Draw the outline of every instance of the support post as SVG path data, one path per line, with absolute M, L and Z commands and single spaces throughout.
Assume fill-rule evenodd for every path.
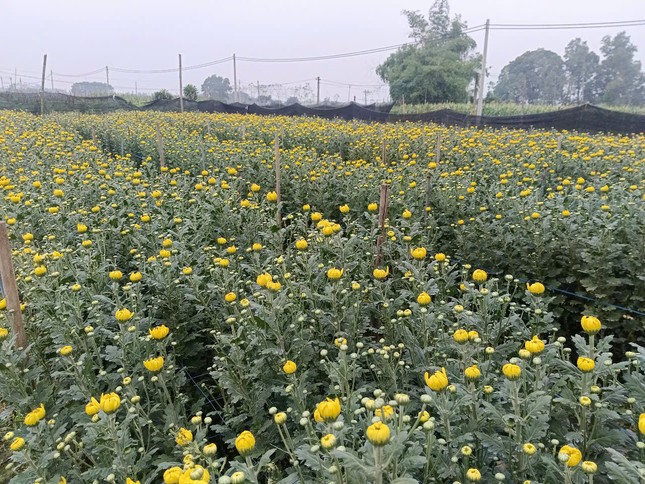
M 110 85 L 109 74 L 109 70 L 108 66 L 105 67 L 106 75 L 106 82 L 108 86 Z
M 281 227 L 281 223 L 282 219 L 281 214 L 281 169 L 280 162 L 281 164 L 280 153 L 280 142 L 278 133 L 276 131 L 274 139 L 275 161 L 275 189 L 277 196 L 277 207 L 276 220 L 278 227 Z
M 484 46 L 482 58 L 481 72 L 479 76 L 478 100 L 477 105 L 476 116 L 482 116 L 483 110 L 484 87 L 486 68 L 486 64 L 488 45 L 489 29 L 490 25 L 490 21 L 488 18 L 485 25 L 485 33 Z
M 389 200 L 389 188 L 387 184 L 383 183 L 380 187 L 379 208 L 378 220 L 379 228 L 379 234 L 377 239 L 375 259 L 375 267 L 379 268 L 382 264 L 383 254 L 383 246 L 386 235 L 386 223 Z
M 320 83 L 321 79 L 319 75 L 316 79 L 317 81 L 317 105 L 321 104 L 320 103 Z
M 47 54 L 44 54 L 43 59 L 42 81 L 41 84 L 41 95 L 40 112 L 41 116 L 44 115 L 45 92 L 45 80 L 46 72 Z
M 178 54 L 179 60 L 179 92 L 180 108 L 180 112 L 183 113 L 184 112 L 183 91 L 182 70 L 182 58 L 181 54 Z
M 156 138 L 158 153 L 159 153 L 160 167 L 165 167 L 165 156 L 163 140 L 159 129 L 159 128 L 158 124 L 155 128 L 156 130 Z
M 13 334 L 15 335 L 15 345 L 18 349 L 27 347 L 27 339 L 23 321 L 19 298 L 8 235 L 7 226 L 3 220 L 0 224 L 0 273 L 4 295 L 7 305 L 7 310 L 11 321 Z

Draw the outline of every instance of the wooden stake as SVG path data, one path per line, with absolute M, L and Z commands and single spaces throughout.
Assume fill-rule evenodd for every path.
M 7 227 L 5 222 L 0 222 L 0 273 L 4 294 L 7 304 L 7 310 L 12 323 L 12 330 L 16 337 L 15 344 L 18 349 L 27 347 L 27 339 L 23 321 L 11 252 L 8 236 Z
M 166 163 L 165 162 L 165 156 L 163 140 L 159 129 L 158 125 L 155 127 L 156 131 L 156 137 L 158 152 L 159 153 L 160 167 L 165 167 Z
M 386 232 L 385 222 L 387 218 L 389 199 L 389 188 L 387 184 L 383 183 L 380 188 L 379 212 L 378 219 L 380 233 L 377 239 L 376 249 L 375 264 L 377 268 L 381 266 L 383 255 L 383 245 L 385 240 Z
M 275 158 L 275 189 L 277 196 L 277 206 L 276 221 L 279 228 L 281 225 L 281 211 L 280 207 L 281 201 L 281 177 L 280 154 L 280 143 L 278 134 L 276 131 L 274 140 Z

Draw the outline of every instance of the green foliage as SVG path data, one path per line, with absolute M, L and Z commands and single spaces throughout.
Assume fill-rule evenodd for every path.
M 228 78 L 221 77 L 217 75 L 212 75 L 205 79 L 201 87 L 202 93 L 209 99 L 218 100 L 224 102 L 228 102 L 231 93 L 233 89 Z
M 198 97 L 198 91 L 197 87 L 191 84 L 186 84 L 188 85 L 184 86 L 183 93 L 184 98 L 191 101 L 197 101 Z
M 169 91 L 165 89 L 160 89 L 162 90 L 157 91 L 153 94 L 153 98 L 155 101 L 162 100 L 170 100 L 174 98 L 174 97 Z
M 411 31 L 410 37 L 414 39 L 417 44 L 403 47 L 392 54 L 377 69 L 377 73 L 390 87 L 390 95 L 392 99 L 411 103 L 434 102 L 462 102 L 468 99 L 468 86 L 472 82 L 479 60 L 472 54 L 476 42 L 462 31 L 466 27 L 457 16 L 450 20 L 447 0 L 438 0 L 433 4 L 427 21 L 419 12 L 407 11 L 402 12 L 407 16 Z
M 248 482 L 391 482 L 466 482 L 475 469 L 487 483 L 503 475 L 507 482 L 588 482 L 581 463 L 566 468 L 557 455 L 565 444 L 580 450 L 583 460 L 598 463 L 596 482 L 631 482 L 642 470 L 638 415 L 643 412 L 645 349 L 637 345 L 642 324 L 617 311 L 603 314 L 601 332 L 590 336 L 579 329 L 581 312 L 599 314 L 600 306 L 583 307 L 550 291 L 549 286 L 567 283 L 610 301 L 643 308 L 643 224 L 643 138 L 498 130 L 455 129 L 419 124 L 382 125 L 298 118 L 200 114 L 120 113 L 104 116 L 70 114 L 41 117 L 3 111 L 0 116 L 2 137 L 0 214 L 7 223 L 31 347 L 16 351 L 10 331 L 0 345 L 0 391 L 10 417 L 1 425 L 27 441 L 25 447 L 10 453 L 12 483 L 59 482 L 127 481 L 159 482 L 168 467 L 199 474 L 198 464 L 209 471 L 211 484 L 243 471 Z M 107 392 L 118 393 L 122 405 L 113 413 L 86 414 L 85 404 Z M 380 229 L 378 212 L 366 207 L 378 198 L 383 181 L 391 187 L 386 228 Z M 282 180 L 280 205 L 266 198 L 275 189 L 274 145 L 276 132 L 280 139 Z M 387 425 L 391 438 L 380 448 L 369 442 L 367 430 L 376 419 Z M 322 422 L 314 416 L 318 402 L 338 397 L 339 415 Z M 257 444 L 241 457 L 233 442 L 242 430 L 252 430 Z M 447 388 L 431 390 L 424 375 L 446 368 Z M 381 268 L 389 268 L 386 278 L 375 280 L 375 244 L 383 233 Z M 48 414 L 34 426 L 25 425 L 24 416 L 42 403 Z M 545 293 L 530 293 L 521 277 L 546 283 Z M 585 374 L 575 365 L 578 355 L 594 359 L 595 367 Z M 152 373 L 143 362 L 159 355 L 165 359 L 161 372 Z M 510 381 L 501 370 L 507 362 L 520 366 L 520 377 Z M 175 440 L 180 426 L 192 431 L 192 441 L 181 447 Z M 167 166 L 158 166 L 157 126 L 165 147 Z M 171 329 L 163 339 L 154 339 L 149 330 L 163 323 Z M 474 282 L 474 267 L 501 269 Z M 130 321 L 116 321 L 116 309 L 126 307 L 134 313 Z M 10 313 L 0 308 L 0 328 L 10 328 Z M 344 270 L 339 280 L 331 281 L 326 274 L 331 266 Z M 465 369 L 477 364 L 479 378 L 466 379 Z M 322 436 L 333 434 L 336 444 L 324 450 Z M 280 286 L 270 288 L 257 277 L 263 273 Z M 545 346 L 527 353 L 533 335 Z M 206 454 L 206 442 L 218 443 L 215 455 Z M 292 374 L 282 368 L 288 359 L 298 366 Z M 421 291 L 430 295 L 432 301 L 418 302 Z M 412 248 L 427 248 L 416 260 Z M 433 153 L 440 136 L 440 160 Z M 574 324 L 562 313 L 575 313 Z
M 597 99 L 608 104 L 622 104 L 645 105 L 645 75 L 641 70 L 641 62 L 634 60 L 634 55 L 637 49 L 635 45 L 631 43 L 630 38 L 625 32 L 621 32 L 614 37 L 606 36 L 602 39 L 601 53 L 604 55 L 599 67 L 595 85 Z
M 589 102 L 593 100 L 593 86 L 592 82 L 597 74 L 599 59 L 598 55 L 589 50 L 587 43 L 579 38 L 575 38 L 566 45 L 564 57 L 565 67 L 567 74 L 567 81 L 566 98 L 570 101 L 579 104 Z
M 505 66 L 502 70 L 494 90 L 495 97 L 502 101 L 512 101 L 518 103 L 538 103 L 555 104 L 561 101 L 565 81 L 563 60 L 555 53 L 544 49 L 539 49 L 526 52 Z

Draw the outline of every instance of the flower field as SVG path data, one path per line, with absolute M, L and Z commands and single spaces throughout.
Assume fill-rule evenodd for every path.
M 298 483 L 529 482 L 533 483 L 642 482 L 645 478 L 645 349 L 642 345 L 645 299 L 645 137 L 454 128 L 417 124 L 384 125 L 311 119 L 197 114 L 117 113 L 102 116 L 67 114 L 40 117 L 3 110 L 0 115 L 0 217 L 7 223 L 29 346 L 17 349 L 6 299 L 0 299 L 0 389 L 6 480 L 15 483 Z

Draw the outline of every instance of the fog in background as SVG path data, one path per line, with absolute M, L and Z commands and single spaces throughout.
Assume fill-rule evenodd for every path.
M 48 55 L 46 87 L 51 88 L 50 70 L 53 74 L 55 89 L 69 90 L 76 81 L 105 81 L 105 70 L 91 76 L 67 77 L 62 75 L 82 74 L 109 66 L 137 70 L 177 68 L 177 53 L 182 53 L 184 66 L 191 66 L 231 56 L 266 58 L 306 57 L 353 52 L 402 43 L 409 40 L 407 20 L 401 13 L 402 9 L 420 10 L 426 15 L 432 0 L 333 0 L 306 2 L 294 0 L 180 1 L 156 0 L 60 0 L 55 2 L 43 0 L 0 0 L 0 74 L 6 87 L 16 71 L 24 84 L 39 85 L 43 53 Z M 374 71 L 387 57 L 388 51 L 368 55 L 332 60 L 290 63 L 237 63 L 238 80 L 245 91 L 249 84 L 283 84 L 283 97 L 288 96 L 294 86 L 309 83 L 315 93 L 317 76 L 321 76 L 321 99 L 365 101 L 365 90 L 369 102 L 388 99 L 388 91 Z M 513 23 L 517 24 L 607 22 L 645 18 L 645 0 L 542 0 L 538 2 L 525 0 L 450 0 L 451 14 L 459 14 L 470 28 L 482 24 L 489 18 L 492 23 Z M 622 28 L 565 30 L 491 31 L 487 64 L 492 80 L 496 79 L 503 66 L 524 52 L 542 47 L 563 55 L 565 46 L 573 38 L 581 36 L 598 55 L 602 37 L 625 30 L 639 50 L 635 57 L 645 64 L 645 26 Z M 178 74 L 139 74 L 110 72 L 110 82 L 117 92 L 135 92 L 135 83 L 139 92 L 151 93 L 162 88 L 178 93 Z M 200 87 L 206 77 L 214 73 L 234 81 L 232 61 L 210 67 L 185 71 L 183 81 Z M 483 47 L 484 31 L 473 33 L 479 53 Z

